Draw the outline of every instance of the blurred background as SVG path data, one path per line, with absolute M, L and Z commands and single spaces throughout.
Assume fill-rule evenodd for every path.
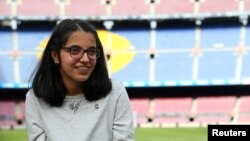
M 134 114 L 135 128 L 190 127 L 205 127 L 209 124 L 250 124 L 250 28 L 249 24 L 250 8 L 250 0 L 129 0 L 8 0 L 0 0 L 0 129 L 6 129 L 25 128 L 25 95 L 30 85 L 30 77 L 38 62 L 53 28 L 60 20 L 67 18 L 78 18 L 91 22 L 98 30 L 98 34 L 104 47 L 110 77 L 122 81 L 126 87 L 130 98 Z

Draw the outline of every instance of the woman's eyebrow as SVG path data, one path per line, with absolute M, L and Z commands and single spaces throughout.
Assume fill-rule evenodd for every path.
M 64 47 L 69 47 L 69 48 L 73 47 L 77 47 L 82 48 L 78 45 L 69 45 L 71 46 L 66 46 Z

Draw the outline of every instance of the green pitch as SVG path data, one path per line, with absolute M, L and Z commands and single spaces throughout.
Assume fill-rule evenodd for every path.
M 136 128 L 135 131 L 135 141 L 207 141 L 207 128 Z M 27 141 L 27 134 L 26 130 L 0 130 L 0 141 Z
M 207 128 L 151 128 L 147 129 L 143 128 L 139 128 L 135 130 L 135 140 L 138 141 L 207 141 Z
M 26 130 L 0 130 L 0 141 L 28 141 L 27 134 Z

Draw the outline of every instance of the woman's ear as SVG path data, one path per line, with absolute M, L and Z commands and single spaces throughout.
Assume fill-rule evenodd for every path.
M 57 52 L 53 51 L 52 50 L 51 56 L 53 59 L 55 64 L 58 65 L 59 63 L 59 56 Z

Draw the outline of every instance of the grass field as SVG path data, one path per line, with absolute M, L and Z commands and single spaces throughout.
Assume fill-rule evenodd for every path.
M 135 133 L 135 141 L 207 141 L 207 128 L 136 128 Z M 27 132 L 24 130 L 0 130 L 0 141 L 27 141 Z

